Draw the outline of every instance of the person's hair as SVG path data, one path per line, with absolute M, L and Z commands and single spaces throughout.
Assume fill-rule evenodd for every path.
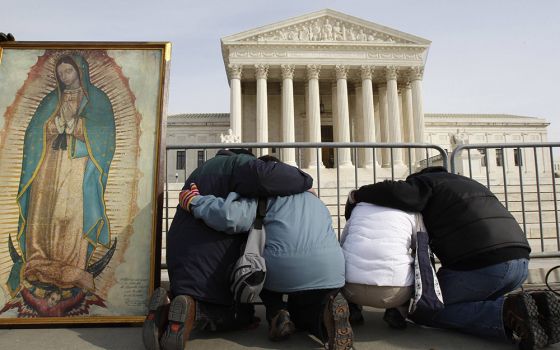
M 432 167 L 427 167 L 419 171 L 408 176 L 407 179 L 412 177 L 428 173 L 444 172 L 448 172 L 446 168 L 442 166 L 430 166 Z
M 270 155 L 264 155 L 257 158 L 265 162 L 281 162 L 281 160 L 274 156 Z
M 79 79 L 81 80 L 81 76 L 79 67 L 78 66 L 72 57 L 68 55 L 64 55 L 66 56 L 61 56 L 58 60 L 55 66 L 55 76 L 59 84 L 60 86 L 60 84 L 64 85 L 64 83 L 60 81 L 60 79 L 58 75 L 58 67 L 63 63 L 65 63 L 71 65 L 75 69 Z
M 229 148 L 228 150 L 233 153 L 236 154 L 247 154 L 253 156 L 254 156 L 254 154 L 248 150 L 243 148 Z

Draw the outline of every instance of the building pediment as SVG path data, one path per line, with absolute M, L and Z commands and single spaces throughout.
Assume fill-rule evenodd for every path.
M 320 44 L 331 43 L 341 44 L 346 43 L 376 44 L 387 45 L 399 44 L 412 45 L 429 45 L 431 41 L 402 32 L 332 10 L 326 9 L 317 12 L 297 17 L 258 28 L 223 38 L 221 42 L 230 44 L 255 43 L 303 43 L 307 44 L 314 43 Z

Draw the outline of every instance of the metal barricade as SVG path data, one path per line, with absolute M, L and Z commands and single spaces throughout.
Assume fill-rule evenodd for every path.
M 518 221 L 530 242 L 535 256 L 560 256 L 560 230 L 558 216 L 558 174 L 554 172 L 555 155 L 560 149 L 560 143 L 494 143 L 490 144 L 468 144 L 458 145 L 450 156 L 450 163 L 451 171 L 474 179 L 482 183 L 495 194 Z
M 339 235 L 344 223 L 343 209 L 348 191 L 365 184 L 369 184 L 388 179 L 403 179 L 410 174 L 428 165 L 441 165 L 447 168 L 448 162 L 447 152 L 437 145 L 426 144 L 354 143 L 265 143 L 205 144 L 178 146 L 167 146 L 166 159 L 164 219 L 163 229 L 167 231 L 177 203 L 176 198 L 186 178 L 196 167 L 223 148 L 243 148 L 251 150 L 256 155 L 261 154 L 262 150 L 267 150 L 284 162 L 284 150 L 293 149 L 295 154 L 293 165 L 297 166 L 314 177 L 314 188 L 318 196 L 325 202 L 333 217 L 333 223 Z M 350 153 L 351 165 L 339 165 L 342 152 Z M 182 170 L 174 169 L 169 162 L 170 154 L 177 157 L 175 164 L 181 164 Z M 309 163 L 322 164 L 318 166 L 309 166 Z M 333 159 L 324 159 L 330 154 Z

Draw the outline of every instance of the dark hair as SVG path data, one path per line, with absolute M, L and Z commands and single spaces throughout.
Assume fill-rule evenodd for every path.
M 78 66 L 72 57 L 68 55 L 64 55 L 66 56 L 61 56 L 58 60 L 55 66 L 55 76 L 59 84 L 60 86 L 60 84 L 64 85 L 64 83 L 60 81 L 58 74 L 58 67 L 63 63 L 65 63 L 71 65 L 75 69 L 77 74 L 78 74 L 78 78 L 81 82 L 81 77 L 80 70 Z
M 419 171 L 408 176 L 407 179 L 412 177 L 428 173 L 444 172 L 448 172 L 446 168 L 442 166 L 430 166 L 432 167 L 427 167 Z
M 229 148 L 228 150 L 233 153 L 236 154 L 247 154 L 253 156 L 254 156 L 254 154 L 248 150 L 243 148 Z
M 281 160 L 274 156 L 270 155 L 264 155 L 257 158 L 265 162 L 281 162 Z

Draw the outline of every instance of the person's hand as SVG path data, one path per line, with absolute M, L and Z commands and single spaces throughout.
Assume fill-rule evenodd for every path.
M 200 195 L 199 191 L 195 183 L 191 183 L 190 188 L 191 189 L 184 190 L 180 192 L 179 197 L 179 203 L 182 208 L 187 211 L 190 212 L 190 205 L 193 199 L 198 196 Z
M 0 42 L 11 41 L 15 41 L 15 40 L 14 36 L 10 33 L 5 34 L 5 33 L 0 32 Z

